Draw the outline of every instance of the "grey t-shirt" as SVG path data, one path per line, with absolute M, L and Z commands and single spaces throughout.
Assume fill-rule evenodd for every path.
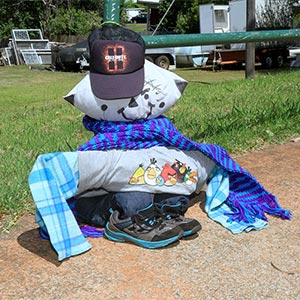
M 90 195 L 99 195 L 108 192 L 142 191 L 152 193 L 172 193 L 176 194 L 189 195 L 195 192 L 199 192 L 205 183 L 215 164 L 214 162 L 199 151 L 182 151 L 175 148 L 170 148 L 157 146 L 152 148 L 137 150 L 119 150 L 97 151 L 83 151 L 78 152 L 79 166 L 79 177 L 78 194 Z

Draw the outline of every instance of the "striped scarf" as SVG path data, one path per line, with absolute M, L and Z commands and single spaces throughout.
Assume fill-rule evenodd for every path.
M 168 118 L 161 116 L 157 118 L 148 120 L 140 120 L 132 123 L 124 122 L 98 121 L 86 116 L 82 119 L 84 127 L 96 135 L 76 150 L 81 151 L 101 150 L 118 149 L 142 149 L 156 146 L 175 147 L 184 151 L 198 150 L 211 159 L 220 167 L 226 170 L 229 175 L 229 195 L 225 203 L 232 209 L 229 214 L 229 222 L 240 222 L 253 223 L 254 219 L 257 218 L 267 221 L 266 213 L 279 216 L 283 219 L 291 219 L 291 211 L 281 208 L 275 196 L 270 193 L 259 183 L 255 177 L 236 163 L 222 147 L 214 144 L 201 144 L 193 141 L 182 135 Z

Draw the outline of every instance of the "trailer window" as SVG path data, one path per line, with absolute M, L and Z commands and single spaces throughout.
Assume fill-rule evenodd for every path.
M 226 29 L 228 28 L 228 24 L 227 11 L 218 9 L 220 10 L 214 10 L 215 18 L 215 28 L 221 29 Z

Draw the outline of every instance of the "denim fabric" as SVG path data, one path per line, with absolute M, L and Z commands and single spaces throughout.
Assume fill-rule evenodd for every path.
M 147 207 L 152 203 L 155 204 L 158 209 L 161 209 L 163 205 L 178 205 L 179 214 L 184 215 L 188 208 L 190 203 L 188 196 L 173 194 L 154 194 L 143 192 L 133 191 L 135 192 L 125 192 L 109 193 L 101 196 L 89 197 L 82 197 L 76 198 L 75 203 L 76 218 L 79 222 L 102 227 L 105 225 L 109 218 L 111 211 L 116 209 L 120 210 L 122 218 L 129 217 L 137 214 L 141 210 Z
M 155 194 L 154 199 L 154 203 L 158 209 L 160 209 L 165 205 L 171 205 L 173 206 L 178 205 L 178 213 L 183 216 L 188 209 L 190 205 L 190 200 L 187 196 L 183 195 L 171 194 Z
M 118 207 L 121 209 L 122 217 L 130 217 L 137 214 L 139 211 L 149 206 L 153 201 L 153 194 L 149 193 L 134 191 L 135 192 L 122 192 L 114 193 Z
M 101 196 L 87 197 L 76 198 L 75 205 L 76 217 L 79 222 L 101 227 L 104 227 L 108 220 L 111 213 L 109 209 L 116 209 L 116 201 L 114 193 L 109 193 Z
M 179 213 L 183 215 L 187 210 L 189 206 L 190 202 L 187 196 L 172 194 L 165 194 L 167 193 L 159 194 L 154 194 L 142 192 L 126 192 L 122 193 L 115 193 L 116 200 L 117 204 L 122 210 L 123 217 L 130 217 L 138 213 L 142 209 L 147 208 L 152 202 L 160 209 L 164 205 L 168 204 L 169 205 L 176 205 L 180 204 L 180 211 Z

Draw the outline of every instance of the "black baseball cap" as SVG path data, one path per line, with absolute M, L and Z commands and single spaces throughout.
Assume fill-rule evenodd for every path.
M 109 23 L 103 25 L 100 29 L 96 29 L 89 35 L 88 39 L 90 54 L 90 80 L 92 92 L 96 97 L 109 100 L 134 97 L 140 94 L 144 85 L 144 65 L 145 45 L 144 41 L 140 35 L 128 29 L 113 23 Z

